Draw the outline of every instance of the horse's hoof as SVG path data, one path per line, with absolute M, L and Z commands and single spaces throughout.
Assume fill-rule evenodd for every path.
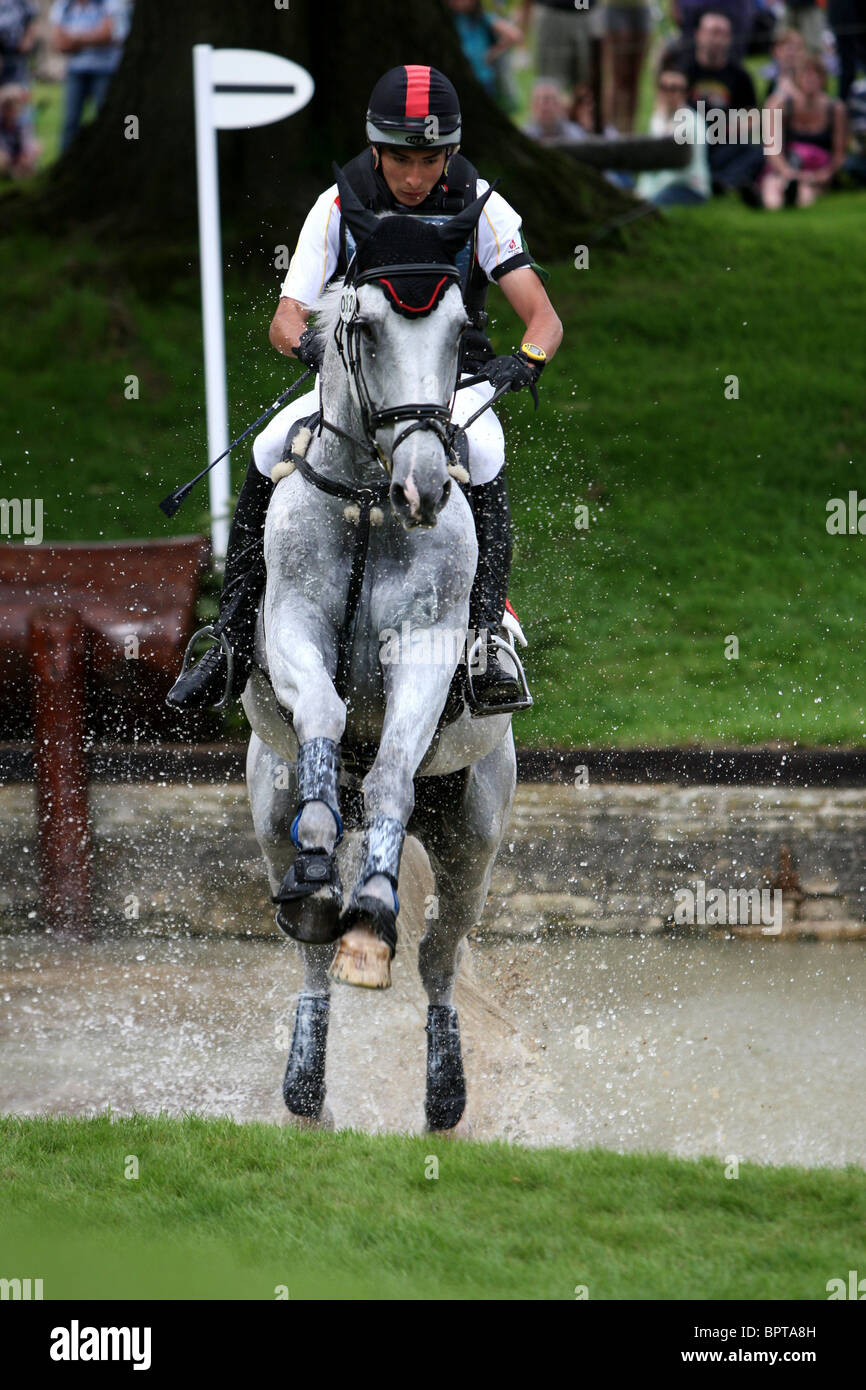
M 306 944 L 331 944 L 340 938 L 341 930 L 339 907 L 332 902 L 308 898 L 304 903 L 293 906 L 281 905 L 275 915 L 275 922 L 282 933 L 290 939 Z
M 333 1114 L 328 1103 L 324 1102 L 318 1116 L 312 1117 L 296 1114 L 286 1108 L 279 1122 L 283 1127 L 288 1127 L 303 1131 L 324 1131 L 331 1132 L 335 1130 L 335 1124 Z
M 425 1129 L 425 1133 L 448 1139 L 468 1141 L 474 1137 L 474 1127 L 465 1109 L 458 1123 L 450 1128 L 442 1129 L 434 1129 L 427 1125 Z
M 338 982 L 369 988 L 388 988 L 391 983 L 390 968 L 391 948 L 367 927 L 359 925 L 351 928 L 343 934 L 329 972 L 332 979 Z

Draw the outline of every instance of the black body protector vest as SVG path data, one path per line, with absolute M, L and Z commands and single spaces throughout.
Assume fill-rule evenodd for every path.
M 374 167 L 371 150 L 367 148 L 341 170 L 361 203 L 373 211 L 409 216 L 442 225 L 475 199 L 478 172 L 470 162 L 458 153 L 448 163 L 446 181 L 438 184 L 417 211 L 404 208 L 393 198 L 381 173 Z M 488 319 L 485 307 L 489 283 L 476 258 L 477 226 L 456 258 L 464 304 L 472 325 L 464 333 L 459 371 L 475 373 L 480 366 L 495 355 L 485 331 Z M 341 216 L 339 256 L 333 280 L 343 278 L 355 249 L 355 241 L 344 220 Z

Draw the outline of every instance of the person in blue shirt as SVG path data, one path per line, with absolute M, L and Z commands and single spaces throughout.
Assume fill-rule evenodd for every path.
M 38 37 L 39 21 L 39 10 L 33 0 L 0 0 L 0 88 L 13 86 L 26 88 L 27 98 L 19 108 L 18 121 L 25 132 L 28 150 L 32 152 L 36 147 L 32 101 L 30 97 L 32 82 L 30 67 L 31 57 Z
M 492 98 L 508 109 L 510 93 L 502 64 L 506 51 L 522 41 L 522 30 L 500 16 L 486 13 L 480 0 L 447 0 L 462 48 L 476 78 Z
M 29 60 L 37 37 L 39 10 L 33 0 L 0 0 L 0 87 L 10 84 L 30 86 Z
M 67 56 L 64 117 L 61 139 L 61 152 L 65 152 L 79 131 L 86 102 L 91 99 L 98 111 L 122 55 L 123 45 L 129 26 L 129 6 L 125 0 L 55 0 L 50 13 L 55 48 Z

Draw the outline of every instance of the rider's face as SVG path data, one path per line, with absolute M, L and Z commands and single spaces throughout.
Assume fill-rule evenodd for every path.
M 383 149 L 381 153 L 381 169 L 388 187 L 398 202 L 407 206 L 412 206 L 423 201 L 433 189 L 444 170 L 446 156 L 444 150 L 416 151 Z

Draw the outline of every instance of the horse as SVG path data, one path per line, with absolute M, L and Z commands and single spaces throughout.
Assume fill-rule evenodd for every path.
M 511 812 L 517 776 L 510 711 L 474 718 L 465 703 L 449 723 L 441 720 L 465 645 L 478 550 L 471 509 L 460 485 L 469 479 L 455 452 L 451 418 L 462 334 L 468 323 L 456 261 L 481 212 L 487 193 L 438 228 L 413 217 L 377 216 L 362 206 L 339 173 L 340 206 L 358 248 L 345 276 L 321 295 L 312 316 L 323 347 L 320 415 L 292 431 L 277 469 L 264 532 L 267 581 L 258 617 L 255 663 L 241 700 L 251 728 L 246 774 L 255 831 L 266 865 L 279 927 L 301 948 L 304 976 L 282 1091 L 290 1122 L 327 1128 L 334 1124 L 325 1095 L 325 1063 L 331 980 L 378 989 L 388 987 L 397 938 L 399 864 L 406 834 L 419 838 L 435 875 L 436 901 L 418 951 L 418 968 L 428 998 L 425 1114 L 428 1132 L 465 1132 L 466 1089 L 454 988 L 465 939 L 483 912 L 494 862 Z M 361 857 L 346 906 L 340 877 L 349 858 L 343 816 Z M 512 639 L 500 658 L 524 678 Z

